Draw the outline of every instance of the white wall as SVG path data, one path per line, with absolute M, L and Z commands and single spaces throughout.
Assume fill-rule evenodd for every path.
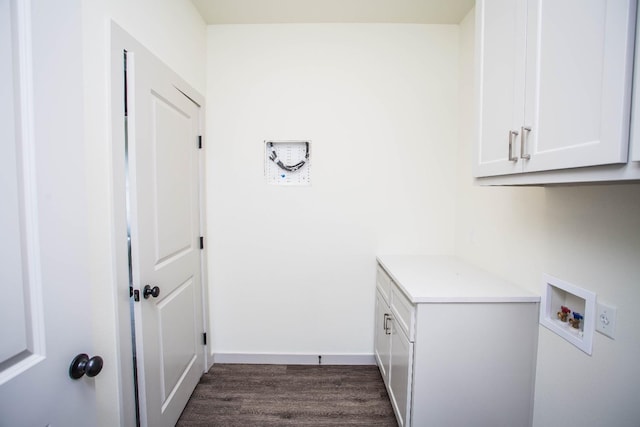
M 207 99 L 208 237 L 213 345 L 215 353 L 328 354 L 372 355 L 373 343 L 373 314 L 375 255 L 381 253 L 452 253 L 454 240 L 454 191 L 457 135 L 458 27 L 414 25 L 295 24 L 291 25 L 237 25 L 208 27 Z M 289 188 L 266 185 L 263 174 L 264 140 L 308 139 L 312 141 L 312 186 Z
M 83 4 L 82 17 L 83 29 L 82 40 L 84 100 L 84 120 L 86 148 L 86 169 L 89 198 L 88 214 L 90 227 L 90 243 L 89 264 L 92 289 L 94 334 L 96 338 L 94 352 L 103 356 L 106 365 L 96 383 L 100 424 L 105 426 L 134 425 L 131 366 L 120 362 L 120 352 L 127 355 L 127 348 L 121 349 L 119 343 L 127 345 L 130 339 L 129 330 L 117 327 L 119 320 L 126 326 L 126 311 L 123 319 L 117 319 L 117 299 L 125 310 L 128 299 L 128 283 L 116 283 L 114 248 L 112 237 L 114 230 L 111 152 L 110 61 L 110 21 L 114 21 L 157 56 L 203 95 L 205 90 L 205 62 L 206 26 L 191 2 L 170 0 L 85 0 Z
M 372 342 L 374 255 L 387 252 L 452 252 L 537 292 L 542 271 L 554 274 L 593 291 L 620 308 L 616 341 L 597 334 L 591 358 L 541 327 L 534 425 L 578 423 L 587 426 L 610 424 L 627 426 L 640 419 L 639 341 L 633 314 L 638 310 L 640 266 L 640 188 L 639 184 L 551 188 L 474 188 L 471 178 L 472 69 L 473 19 L 468 16 L 460 27 L 462 54 L 458 59 L 458 26 L 322 25 L 213 26 L 208 28 L 206 53 L 204 24 L 188 1 L 84 1 L 83 49 L 86 159 L 91 247 L 90 264 L 97 352 L 109 360 L 117 360 L 116 293 L 114 278 L 111 205 L 108 22 L 111 17 L 198 90 L 207 94 L 210 276 L 214 351 L 236 353 L 371 354 Z M 271 188 L 262 181 L 263 140 L 310 138 L 313 142 L 313 186 L 306 188 Z M 96 384 L 102 425 L 120 425 L 123 411 L 116 367 L 108 363 Z M 458 86 L 462 113 L 458 117 Z
M 615 341 L 597 333 L 594 338 L 593 355 L 589 356 L 545 328 L 540 328 L 534 415 L 534 425 L 542 427 L 558 425 L 637 427 L 640 417 L 640 363 L 640 338 L 635 317 L 640 308 L 640 184 L 589 186 L 570 186 L 547 188 L 487 188 L 474 186 L 471 177 L 472 127 L 461 126 L 457 194 L 456 237 L 456 254 L 535 292 L 541 292 L 541 275 L 545 272 L 597 293 L 598 298 L 618 306 L 618 322 Z M 474 20 L 472 11 L 460 25 L 461 57 L 461 123 L 473 122 L 473 42 Z

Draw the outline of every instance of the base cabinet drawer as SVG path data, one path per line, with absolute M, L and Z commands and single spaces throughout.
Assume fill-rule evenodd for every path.
M 414 341 L 415 335 L 415 307 L 398 287 L 392 284 L 391 289 L 391 312 L 394 320 L 394 324 L 397 328 L 402 329 L 409 339 L 410 341 Z
M 390 303 L 391 284 L 391 280 L 385 271 L 379 266 L 377 267 L 376 282 L 376 286 L 378 291 L 381 295 L 385 302 L 388 304 Z

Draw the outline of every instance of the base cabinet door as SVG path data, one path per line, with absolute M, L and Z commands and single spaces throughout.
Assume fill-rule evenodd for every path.
M 413 361 L 413 345 L 405 334 L 400 328 L 396 327 L 396 323 L 392 318 L 391 325 L 391 348 L 389 372 L 389 386 L 388 386 L 390 398 L 399 426 L 404 427 L 411 425 L 410 416 L 411 385 Z
M 477 87 L 478 139 L 475 146 L 474 161 L 474 176 L 478 177 L 522 173 L 523 163 L 519 159 L 518 143 L 519 129 L 524 119 L 524 114 L 526 34 L 522 30 L 526 23 L 526 2 L 522 0 L 478 0 L 476 7 L 476 55 L 477 70 L 476 83 Z
M 389 328 L 389 320 L 390 312 L 389 307 L 379 291 L 376 292 L 375 309 L 375 323 L 374 352 L 376 360 L 384 380 L 387 385 L 388 383 L 388 379 L 390 356 L 391 332 Z

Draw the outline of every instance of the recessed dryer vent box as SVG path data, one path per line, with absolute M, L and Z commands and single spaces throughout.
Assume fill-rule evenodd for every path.
M 296 141 L 283 141 L 265 140 L 264 145 L 265 153 L 264 162 L 265 178 L 267 183 L 277 185 L 310 185 L 311 157 L 311 142 L 302 140 Z
M 570 283 L 543 273 L 543 286 L 540 310 L 540 324 L 546 327 L 591 356 L 595 319 L 595 307 L 596 295 L 592 292 L 578 287 Z M 578 328 L 573 327 L 576 312 L 581 317 Z M 563 314 L 567 315 L 566 320 L 562 320 Z

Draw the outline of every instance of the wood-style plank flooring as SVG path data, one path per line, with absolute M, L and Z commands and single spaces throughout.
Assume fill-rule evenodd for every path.
M 255 426 L 382 426 L 397 427 L 396 420 L 377 366 L 280 365 L 216 364 L 201 380 L 177 423 L 179 427 L 200 426 L 250 427 Z

